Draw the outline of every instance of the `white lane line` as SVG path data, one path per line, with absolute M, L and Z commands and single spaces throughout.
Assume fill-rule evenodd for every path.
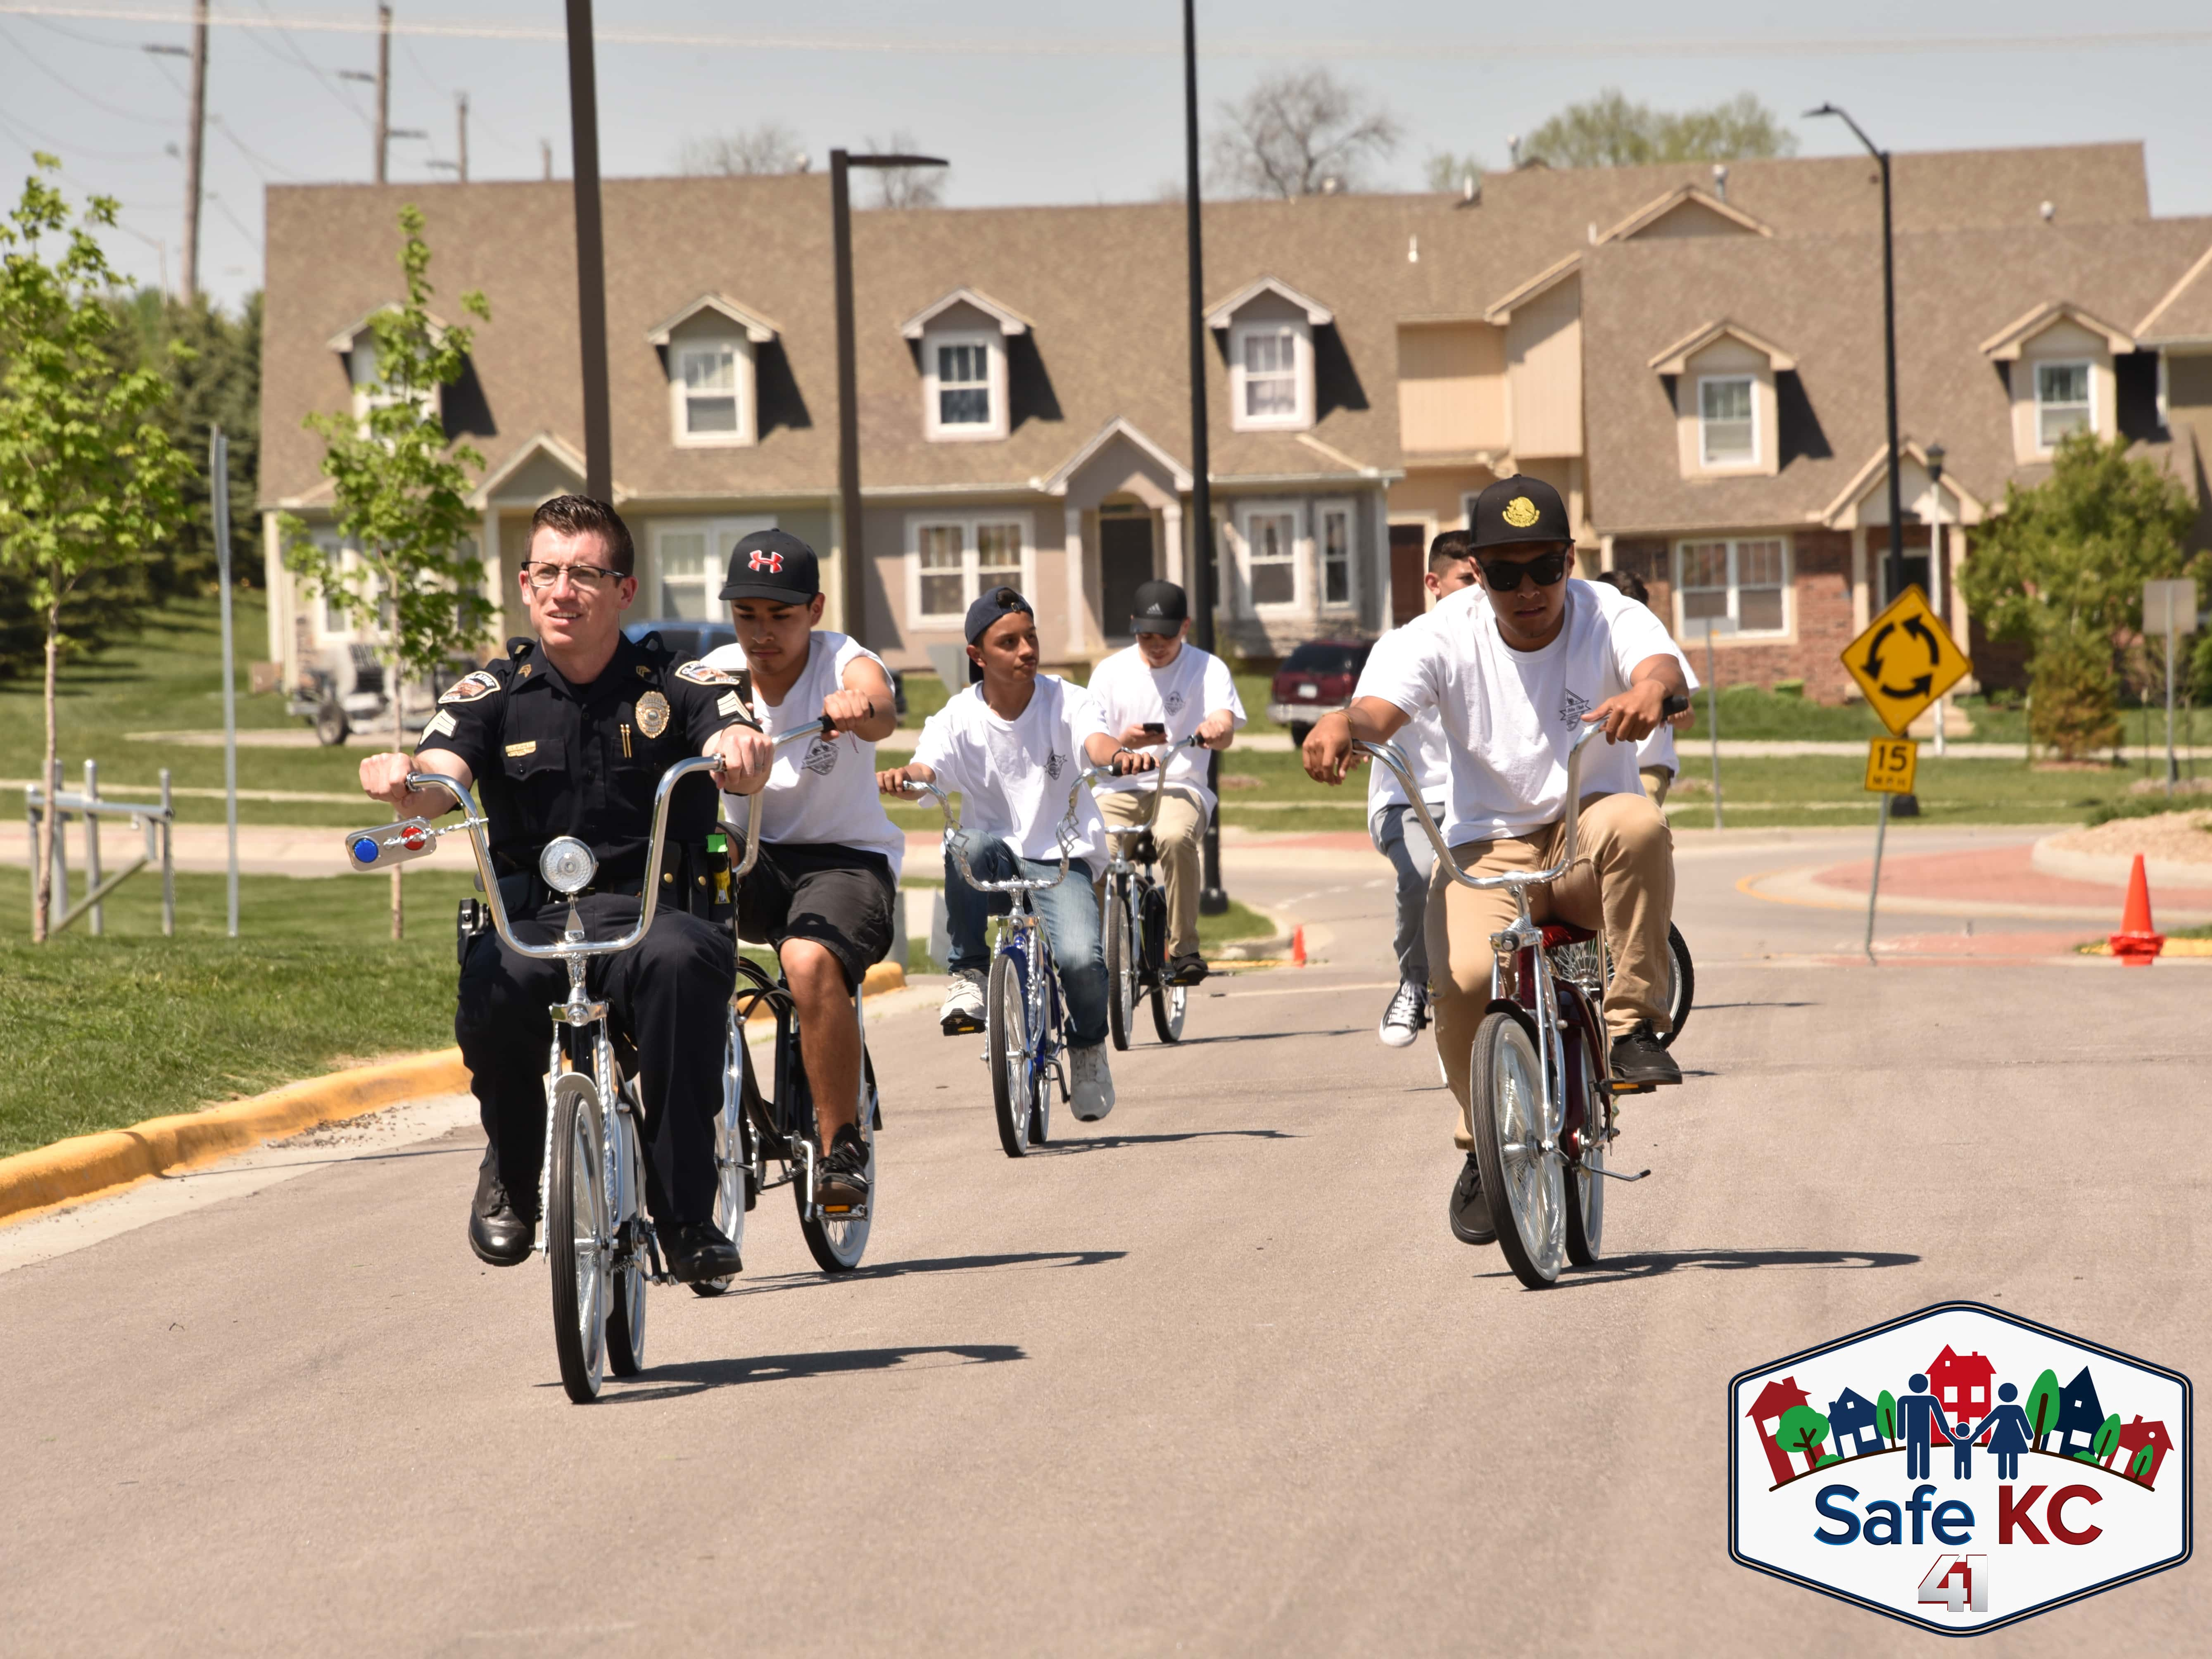
M 1331 994 L 1385 988 L 1395 989 L 1399 981 L 1395 981 L 1359 982 L 1346 984 L 1318 984 L 1265 990 L 1243 991 L 1224 994 L 1239 1000 L 1255 998 L 1319 994 Z

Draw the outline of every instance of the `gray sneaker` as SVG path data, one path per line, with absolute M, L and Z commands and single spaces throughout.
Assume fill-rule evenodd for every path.
M 1112 1110 L 1115 1097 L 1104 1044 L 1075 1048 L 1071 1050 L 1072 1075 L 1069 1102 L 1074 1117 L 1089 1123 L 1102 1120 Z
M 1399 1048 L 1413 1045 L 1419 1031 L 1427 1023 L 1425 988 L 1409 981 L 1401 982 L 1378 1026 L 1378 1040 L 1385 1046 Z
M 952 1036 L 981 1031 L 985 1029 L 986 980 L 982 971 L 970 969 L 954 972 L 940 1008 L 940 1026 L 945 1035 Z

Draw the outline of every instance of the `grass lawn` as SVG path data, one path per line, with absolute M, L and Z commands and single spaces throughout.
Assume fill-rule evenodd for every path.
M 177 936 L 161 937 L 158 878 L 136 876 L 107 901 L 105 938 L 86 936 L 82 920 L 44 948 L 28 944 L 28 878 L 21 869 L 0 869 L 0 1039 L 11 1060 L 0 1085 L 0 1156 L 75 1135 L 246 1095 L 372 1058 L 450 1045 L 454 993 L 453 904 L 471 889 L 466 878 L 424 874 L 408 877 L 410 938 L 397 945 L 388 939 L 388 884 L 382 880 L 242 878 L 240 939 L 225 938 L 222 878 L 179 875 Z

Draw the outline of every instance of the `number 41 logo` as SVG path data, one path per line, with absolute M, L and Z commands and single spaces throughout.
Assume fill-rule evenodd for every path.
M 1918 1601 L 1923 1604 L 1942 1604 L 1953 1613 L 1988 1611 L 1988 1559 L 1985 1554 L 1947 1553 L 1937 1556 L 1935 1564 L 1918 1584 Z

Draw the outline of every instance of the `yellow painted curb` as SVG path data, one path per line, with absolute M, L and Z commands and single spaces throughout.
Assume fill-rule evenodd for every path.
M 75 1137 L 0 1160 L 0 1224 L 37 1210 L 79 1200 L 174 1170 L 196 1167 L 268 1140 L 299 1133 L 317 1124 L 360 1116 L 402 1100 L 467 1091 L 469 1079 L 457 1048 L 368 1066 L 289 1085 L 264 1094 L 197 1112 L 156 1117 L 122 1129 Z
M 903 965 L 894 962 L 885 961 L 872 965 L 866 971 L 862 983 L 863 994 L 873 995 L 903 988 L 907 981 Z

